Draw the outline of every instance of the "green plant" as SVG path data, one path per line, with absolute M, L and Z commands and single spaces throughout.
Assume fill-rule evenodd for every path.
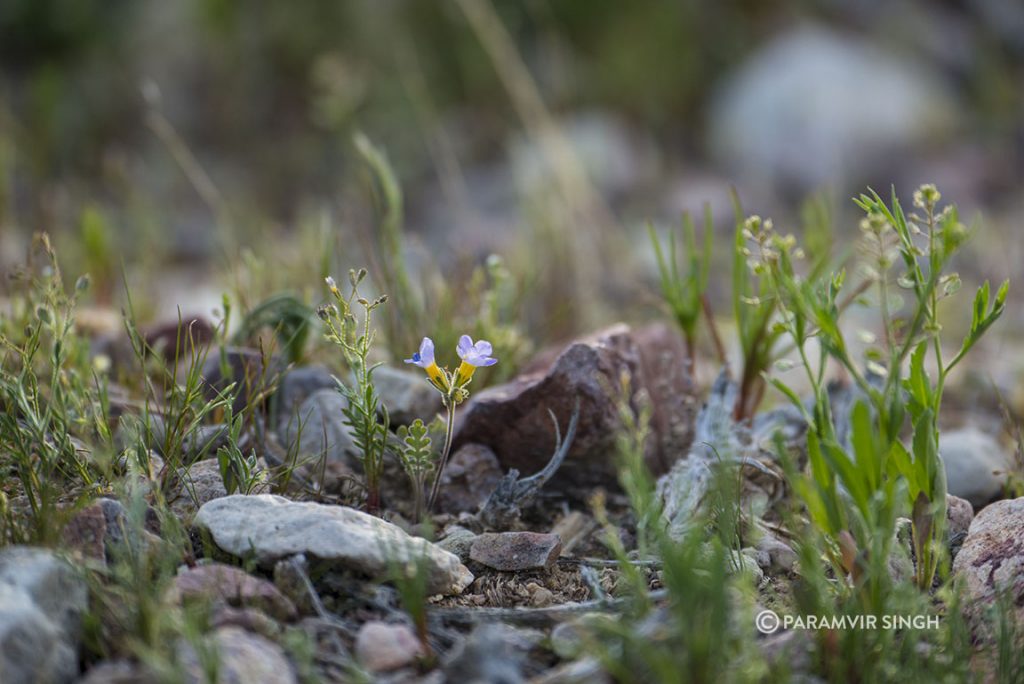
M 753 246 L 751 269 L 764 276 L 774 303 L 783 314 L 778 326 L 791 337 L 814 393 L 813 416 L 794 391 L 775 379 L 774 383 L 806 417 L 809 425 L 808 452 L 811 469 L 810 480 L 796 479 L 812 517 L 839 547 L 834 559 L 859 582 L 856 563 L 869 553 L 885 557 L 895 517 L 902 509 L 896 505 L 897 497 L 904 499 L 912 518 L 917 584 L 923 590 L 930 588 L 943 552 L 946 497 L 945 471 L 938 453 L 938 415 L 947 376 L 1003 311 L 1009 283 L 1004 283 L 992 301 L 987 282 L 976 293 L 971 327 L 957 354 L 946 363 L 941 349 L 938 303 L 959 289 L 959 276 L 944 273 L 949 262 L 967 236 L 953 206 L 936 211 L 940 196 L 933 186 L 924 186 L 915 193 L 914 204 L 925 213 L 906 216 L 894 194 L 890 208 L 873 192 L 856 200 L 867 216 L 862 223 L 865 279 L 877 289 L 884 341 L 881 347 L 869 350 L 864 368 L 854 360 L 839 322 L 839 293 L 846 279 L 843 272 L 826 281 L 800 277 L 793 266 L 799 252 L 792 237 L 780 237 L 767 222 L 751 219 L 744 235 Z M 827 359 L 833 358 L 846 369 L 864 398 L 856 402 L 850 414 L 849 445 L 839 440 L 823 378 Z M 905 270 L 894 282 L 914 295 L 906 318 L 897 317 L 890 294 L 895 256 L 901 257 Z M 811 338 L 820 341 L 817 363 L 810 361 L 806 345 Z M 908 421 L 914 432 L 909 450 L 901 440 L 901 433 Z M 933 383 L 926 370 L 926 357 L 930 355 L 938 373 Z
M 411 483 L 413 494 L 413 519 L 417 524 L 422 518 L 424 507 L 424 487 L 426 479 L 435 468 L 436 458 L 428 428 L 421 419 L 417 419 L 409 426 L 400 426 L 397 432 L 400 443 L 398 451 L 399 460 Z
M 657 259 L 662 296 L 684 336 L 691 373 L 696 364 L 696 338 L 699 319 L 706 306 L 706 293 L 711 262 L 712 243 L 714 230 L 710 207 L 706 205 L 704 217 L 704 242 L 702 250 L 698 250 L 697 240 L 693 221 L 689 214 L 684 214 L 682 242 L 687 255 L 686 272 L 681 274 L 677 258 L 676 238 L 674 232 L 669 231 L 667 248 L 663 248 L 653 226 L 649 226 L 649 235 Z
M 292 294 L 275 294 L 262 301 L 246 314 L 233 338 L 236 344 L 243 344 L 255 337 L 261 329 L 269 328 L 277 338 L 281 349 L 289 361 L 295 363 L 302 359 L 308 339 L 314 313 L 312 309 Z
M 699 520 L 675 537 L 659 521 L 654 480 L 642 460 L 648 434 L 642 408 L 639 417 L 632 417 L 628 389 L 619 408 L 624 418 L 618 437 L 619 478 L 638 524 L 636 553 L 628 550 L 599 498 L 593 504 L 594 515 L 605 529 L 604 542 L 618 563 L 620 593 L 627 599 L 621 617 L 593 622 L 587 652 L 595 655 L 616 681 L 695 682 L 750 682 L 767 680 L 768 669 L 745 631 L 748 598 L 751 592 L 749 573 L 737 572 L 739 560 L 734 548 L 739 532 L 737 473 L 731 468 L 714 468 L 708 496 L 720 504 L 699 510 Z M 658 607 L 649 588 L 652 577 L 640 562 L 652 556 L 658 561 L 658 579 L 663 589 L 664 607 Z
M 385 553 L 389 560 L 387 579 L 397 588 L 401 605 L 410 618 L 422 649 L 422 658 L 425 663 L 433 662 L 434 654 L 429 641 L 428 614 L 429 584 L 429 563 L 424 546 L 420 552 L 412 548 Z M 404 563 L 394 559 L 408 556 L 410 560 Z
M 12 301 L 12 315 L 0 319 L 0 454 L 0 485 L 26 498 L 28 511 L 27 521 L 16 514 L 10 503 L 4 505 L 1 544 L 8 541 L 54 544 L 67 513 L 58 506 L 83 500 L 104 481 L 104 468 L 78 438 L 85 437 L 109 450 L 112 440 L 105 412 L 106 376 L 91 365 L 88 356 L 88 341 L 74 333 L 74 312 L 79 296 L 90 286 L 88 277 L 80 277 L 69 295 L 65 290 L 57 258 L 46 234 L 37 235 L 33 243 L 41 250 L 44 260 L 37 273 L 28 274 L 23 288 Z
M 376 333 L 372 326 L 372 313 L 389 300 L 385 294 L 371 301 L 359 296 L 358 287 L 367 274 L 365 269 L 349 271 L 350 289 L 348 296 L 343 295 L 332 278 L 327 277 L 327 284 L 335 303 L 320 306 L 317 313 L 327 327 L 326 338 L 341 348 L 352 379 L 349 383 L 338 381 L 338 390 L 346 398 L 345 421 L 352 429 L 363 467 L 367 496 L 366 504 L 369 511 L 376 512 L 380 506 L 380 481 L 389 432 L 389 417 L 373 384 L 372 375 L 376 366 L 369 359 Z M 358 319 L 353 304 L 360 306 L 361 312 Z
M 244 455 L 238 445 L 241 438 L 241 433 L 243 425 L 243 416 L 239 415 L 233 417 L 229 417 L 227 421 L 229 428 L 226 445 L 219 448 L 217 454 L 219 469 L 223 483 L 228 494 L 237 492 L 247 495 L 252 493 L 262 486 L 266 484 L 267 477 L 266 472 L 258 466 L 258 461 L 255 449 L 252 449 L 248 455 Z
M 404 362 L 423 368 L 431 385 L 442 395 L 442 401 L 447 413 L 446 431 L 441 456 L 436 469 L 429 497 L 427 501 L 427 512 L 431 511 L 438 496 L 443 472 L 450 454 L 454 435 L 454 420 L 456 407 L 470 396 L 468 387 L 478 367 L 489 367 L 497 364 L 497 359 L 491 356 L 493 349 L 491 344 L 483 339 L 475 342 L 467 335 L 462 335 L 456 348 L 461 362 L 454 372 L 439 367 L 435 361 L 433 340 L 427 337 L 423 338 L 417 352 Z

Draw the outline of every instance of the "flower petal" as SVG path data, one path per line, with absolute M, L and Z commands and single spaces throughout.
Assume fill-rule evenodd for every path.
M 468 335 L 463 334 L 460 338 L 457 347 L 457 353 L 460 358 L 465 359 L 470 354 L 474 347 L 473 339 Z

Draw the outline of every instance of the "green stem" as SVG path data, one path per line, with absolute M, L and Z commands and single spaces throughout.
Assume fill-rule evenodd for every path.
M 435 475 L 427 505 L 427 513 L 432 512 L 439 492 L 442 476 L 450 454 L 453 440 L 455 409 L 456 405 L 454 400 L 450 398 L 446 398 L 446 406 L 448 413 L 445 440 L 441 458 Z

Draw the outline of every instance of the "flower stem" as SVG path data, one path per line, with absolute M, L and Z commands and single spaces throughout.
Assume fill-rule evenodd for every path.
M 426 510 L 428 514 L 432 512 L 438 495 L 442 476 L 450 454 L 453 440 L 455 409 L 456 405 L 454 400 L 447 398 L 445 402 L 448 413 L 444 447 L 442 453 L 434 478 Z

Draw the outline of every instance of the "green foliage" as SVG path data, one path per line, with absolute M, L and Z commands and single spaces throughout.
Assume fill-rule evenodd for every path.
M 236 492 L 247 495 L 252 493 L 266 483 L 266 474 L 258 465 L 258 459 L 254 448 L 248 455 L 244 455 L 238 445 L 241 437 L 241 432 L 243 425 L 243 416 L 237 415 L 226 420 L 229 426 L 227 445 L 219 448 L 217 454 L 219 469 L 223 483 L 228 494 L 232 494 Z
M 384 294 L 371 302 L 359 295 L 358 286 L 367 274 L 365 269 L 349 273 L 350 289 L 348 296 L 343 295 L 331 277 L 326 280 L 335 303 L 322 306 L 317 310 L 327 329 L 326 338 L 341 348 L 352 379 L 349 383 L 338 381 L 338 390 L 348 400 L 344 411 L 345 421 L 353 430 L 355 443 L 360 452 L 367 492 L 367 508 L 375 513 L 380 504 L 380 481 L 389 432 L 389 418 L 386 408 L 382 405 L 372 380 L 372 373 L 376 366 L 371 363 L 370 355 L 376 335 L 372 322 L 372 313 L 389 299 Z M 361 310 L 358 320 L 354 304 Z
M 88 278 L 80 278 L 71 294 L 65 291 L 56 256 L 46 235 L 36 235 L 35 243 L 43 254 L 43 263 L 37 274 L 28 274 L 18 297 L 13 300 L 13 316 L 0 318 L 0 454 L 0 486 L 15 478 L 10 487 L 28 501 L 28 525 L 19 522 L 10 506 L 0 506 L 0 545 L 8 541 L 44 544 L 54 543 L 66 514 L 58 509 L 58 503 L 71 503 L 86 496 L 103 481 L 103 469 L 76 438 L 86 437 L 110 448 L 112 438 L 105 414 L 106 376 L 91 366 L 88 357 L 88 342 L 74 333 L 74 310 L 80 294 L 88 288 Z
M 414 500 L 414 522 L 420 522 L 424 511 L 424 486 L 430 473 L 435 469 L 437 456 L 432 447 L 432 440 L 429 434 L 429 427 L 420 419 L 416 419 L 411 426 L 400 426 L 397 432 L 400 443 L 398 454 L 401 465 L 409 478 L 412 488 Z
M 619 477 L 638 523 L 637 550 L 628 551 L 599 499 L 593 511 L 605 529 L 604 542 L 618 562 L 621 592 L 628 600 L 621 618 L 595 621 L 587 649 L 617 681 L 690 682 L 751 682 L 765 679 L 770 671 L 746 633 L 753 621 L 747 610 L 752 589 L 748 574 L 739 571 L 739 559 L 734 549 L 739 530 L 737 473 L 731 468 L 715 468 L 709 496 L 719 503 L 702 512 L 701 519 L 679 538 L 671 537 L 659 518 L 654 479 L 643 463 L 644 446 L 649 434 L 642 410 L 640 418 L 625 420 L 618 436 Z M 640 562 L 654 556 L 660 563 L 659 579 L 666 595 L 667 608 L 658 610 L 648 589 L 651 579 Z M 624 418 L 630 410 L 627 399 L 619 409 Z
M 663 248 L 653 227 L 649 225 L 649 233 L 657 261 L 662 295 L 676 322 L 684 335 L 692 368 L 695 362 L 697 326 L 704 307 L 704 299 L 708 284 L 714 228 L 710 208 L 706 205 L 704 217 L 704 240 L 703 249 L 699 251 L 693 221 L 688 213 L 683 216 L 682 241 L 687 257 L 685 274 L 680 272 L 677 256 L 676 238 L 674 232 L 669 232 L 667 248 Z
M 959 290 L 959 277 L 945 271 L 951 259 L 964 242 L 966 232 L 952 206 L 938 210 L 940 195 L 934 186 L 924 186 L 915 193 L 914 204 L 923 213 L 906 216 L 895 194 L 889 207 L 873 192 L 856 200 L 867 215 L 861 225 L 864 282 L 877 291 L 884 344 L 869 350 L 864 368 L 854 360 L 838 321 L 842 308 L 837 299 L 846 277 L 842 272 L 831 279 L 801 278 L 794 270 L 795 240 L 777 235 L 770 225 L 752 219 L 746 237 L 756 248 L 751 270 L 763 274 L 782 315 L 779 325 L 792 339 L 814 392 L 814 416 L 808 416 L 811 429 L 808 444 L 811 478 L 793 475 L 816 524 L 842 548 L 833 560 L 858 581 L 853 562 L 861 562 L 865 554 L 886 556 L 895 516 L 908 510 L 913 523 L 918 587 L 929 589 L 943 554 L 946 495 L 945 471 L 938 452 L 938 418 L 944 385 L 950 372 L 1004 310 L 1009 283 L 1003 283 L 992 302 L 988 283 L 980 287 L 974 301 L 972 325 L 957 354 L 945 363 L 940 339 L 939 302 Z M 838 361 L 854 380 L 864 398 L 850 412 L 850 445 L 839 443 L 822 376 L 828 358 Z M 898 317 L 890 293 L 893 282 L 913 294 L 906 317 Z M 778 381 L 773 382 L 806 416 L 806 409 L 795 393 Z M 812 364 L 805 347 L 812 337 L 819 341 L 819 358 Z M 908 422 L 913 432 L 909 450 L 900 439 Z M 934 382 L 925 370 L 928 356 L 938 372 Z M 894 279 L 891 273 L 898 256 L 905 270 Z M 883 589 L 875 585 L 868 592 L 877 597 Z
M 276 337 L 280 347 L 289 362 L 296 363 L 303 359 L 315 311 L 292 294 L 277 294 L 269 297 L 261 302 L 246 314 L 234 336 L 234 343 L 243 344 L 255 338 L 261 329 L 270 329 Z

